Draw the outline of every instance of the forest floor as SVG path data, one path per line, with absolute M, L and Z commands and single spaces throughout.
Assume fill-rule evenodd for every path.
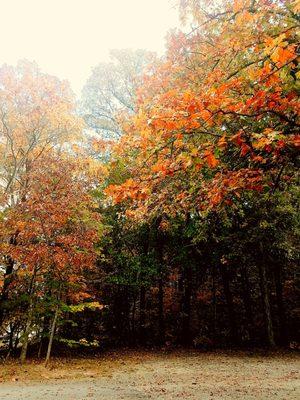
M 116 352 L 92 358 L 53 359 L 50 366 L 46 368 L 39 362 L 32 360 L 22 367 L 14 361 L 10 361 L 0 366 L 0 400 L 79 400 L 152 399 L 156 400 L 185 399 L 205 400 L 209 399 L 258 400 L 266 399 L 271 400 L 295 400 L 300 398 L 300 353 L 286 353 L 260 354 L 237 352 L 221 352 L 217 353 L 185 352 L 181 351 L 176 353 L 150 352 Z

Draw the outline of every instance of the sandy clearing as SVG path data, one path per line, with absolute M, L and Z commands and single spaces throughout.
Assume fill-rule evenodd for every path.
M 266 399 L 295 400 L 300 398 L 300 384 L 299 375 L 300 355 L 270 357 L 208 353 L 204 354 L 182 354 L 177 355 L 153 355 L 148 356 L 124 355 L 114 360 L 103 360 L 99 363 L 94 360 L 84 360 L 84 370 L 79 370 L 80 375 L 72 374 L 68 380 L 63 372 L 65 366 L 52 372 L 49 379 L 42 377 L 42 382 L 28 380 L 4 382 L 0 386 L 0 400 L 52 400 L 56 399 L 63 400 L 153 399 L 159 400 L 184 399 L 205 400 L 209 399 L 260 400 Z M 74 368 L 71 363 L 68 370 Z M 76 363 L 76 369 L 80 368 Z M 19 371 L 15 371 L 16 377 Z

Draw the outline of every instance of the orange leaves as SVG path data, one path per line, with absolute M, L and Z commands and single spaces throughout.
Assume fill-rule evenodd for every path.
M 0 70 L 0 108 L 6 111 L 0 115 L 0 155 L 2 174 L 0 182 L 0 198 L 3 191 L 7 195 L 8 202 L 3 206 L 10 206 L 9 200 L 14 198 L 14 202 L 18 202 L 21 191 L 27 184 L 24 172 L 25 166 L 32 166 L 54 148 L 58 148 L 68 143 L 68 147 L 72 149 L 73 142 L 77 141 L 83 127 L 83 121 L 74 114 L 75 107 L 74 99 L 68 86 L 65 82 L 61 82 L 55 77 L 42 73 L 34 62 L 21 61 L 16 67 L 2 66 Z
M 37 161 L 27 175 L 27 190 L 26 195 L 19 203 L 7 210 L 5 220 L 1 221 L 0 231 L 4 235 L 7 224 L 16 238 L 15 243 L 5 249 L 1 247 L 1 253 L 10 256 L 19 264 L 23 264 L 23 270 L 30 271 L 34 268 L 39 268 L 40 280 L 51 271 L 52 276 L 63 276 L 67 280 L 69 275 L 76 272 L 79 276 L 84 268 L 92 268 L 95 258 L 94 244 L 98 239 L 100 222 L 98 216 L 93 210 L 94 205 L 92 198 L 86 193 L 90 188 L 89 178 L 82 170 L 80 164 L 61 153 L 59 158 L 54 154 L 48 155 Z
M 202 119 L 207 122 L 211 119 L 211 113 L 207 110 L 203 109 L 205 110 L 200 111 L 199 113 Z
M 170 174 L 174 173 L 173 172 L 172 168 L 169 167 L 169 163 L 167 162 L 161 162 L 154 164 L 151 168 L 151 170 L 155 173 L 159 173 L 163 175 L 164 176 Z
M 238 171 L 224 171 L 216 174 L 209 186 L 206 187 L 207 192 L 206 197 L 208 204 L 208 208 L 213 208 L 219 205 L 223 202 L 230 204 L 232 197 L 239 197 L 243 190 L 250 190 L 261 191 L 263 187 L 262 184 L 262 171 L 258 170 L 242 169 Z
M 295 14 L 300 13 L 300 0 L 294 0 L 294 2 L 292 4 L 292 9 Z
M 297 34 L 290 12 L 283 3 L 265 1 L 255 2 L 255 13 L 251 0 L 237 0 L 224 3 L 224 13 L 219 14 L 219 7 L 210 1 L 211 12 L 205 14 L 194 1 L 186 1 L 194 6 L 189 8 L 197 21 L 200 13 L 204 28 L 186 35 L 182 32 L 173 34 L 166 59 L 154 67 L 146 78 L 145 85 L 141 90 L 144 101 L 139 101 L 137 116 L 127 120 L 126 136 L 120 141 L 118 157 L 124 158 L 129 178 L 122 184 L 109 187 L 105 193 L 112 195 L 116 202 L 126 200 L 126 207 L 145 218 L 148 212 L 163 212 L 175 215 L 178 210 L 196 209 L 229 205 L 246 190 L 262 190 L 264 183 L 261 172 L 256 169 L 263 166 L 267 181 L 270 165 L 275 166 L 280 158 L 289 156 L 290 149 L 298 144 L 293 134 L 299 123 L 297 119 L 300 114 L 299 102 L 297 94 L 297 73 L 291 60 L 295 59 L 295 46 Z M 217 17 L 206 20 L 208 15 L 213 16 L 215 10 Z
M 256 149 L 260 150 L 265 148 L 270 145 L 271 141 L 269 138 L 265 137 L 260 137 L 253 143 L 253 147 Z
M 287 38 L 288 34 L 283 32 L 282 34 L 275 37 L 276 38 L 268 37 L 266 40 L 265 54 L 267 54 L 273 62 L 277 64 L 277 67 L 280 67 L 285 64 L 294 59 L 296 55 L 295 52 L 295 45 L 288 42 Z
M 271 60 L 280 66 L 284 65 L 285 64 L 289 61 L 293 60 L 295 58 L 295 54 L 294 47 L 290 46 L 287 48 L 277 47 L 274 52 L 270 55 Z
M 233 12 L 236 13 L 240 11 L 245 7 L 245 2 L 246 4 L 245 0 L 234 0 L 233 5 Z
M 139 183 L 130 178 L 126 180 L 123 184 L 119 185 L 109 185 L 104 191 L 107 196 L 111 197 L 116 204 L 121 202 L 127 199 L 144 200 L 146 199 L 150 191 L 147 187 L 139 185 Z
M 209 167 L 214 168 L 219 164 L 219 162 L 214 155 L 210 150 L 208 150 L 204 153 L 206 161 Z
M 218 146 L 220 149 L 224 149 L 228 146 L 227 145 L 226 135 L 223 135 L 218 141 Z

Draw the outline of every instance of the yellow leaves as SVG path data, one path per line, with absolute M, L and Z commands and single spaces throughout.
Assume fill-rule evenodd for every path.
M 192 157 L 197 157 L 199 153 L 199 152 L 197 148 L 193 148 L 190 153 Z
M 102 310 L 104 307 L 104 305 L 96 301 L 92 302 L 87 302 L 75 305 L 72 305 L 68 306 L 68 311 L 75 313 L 78 312 L 84 311 L 85 309 L 89 309 L 93 310 L 97 309 Z M 84 295 L 80 297 L 84 298 L 87 298 L 92 297 L 88 294 L 84 294 Z

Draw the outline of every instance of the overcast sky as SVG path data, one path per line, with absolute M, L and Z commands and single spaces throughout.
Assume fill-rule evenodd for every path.
M 120 48 L 144 48 L 152 51 L 163 52 L 165 41 L 165 36 L 168 30 L 179 25 L 177 11 L 174 7 L 176 0 L 0 0 L 1 21 L 0 26 L 1 47 L 0 52 L 0 63 L 16 64 L 17 60 L 25 58 L 36 61 L 43 71 L 69 80 L 74 91 L 79 95 L 82 87 L 90 73 L 92 67 L 98 63 L 107 60 L 109 49 Z

